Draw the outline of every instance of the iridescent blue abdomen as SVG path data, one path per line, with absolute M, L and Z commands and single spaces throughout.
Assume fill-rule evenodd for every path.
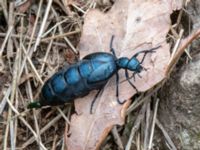
M 98 52 L 100 53 L 95 53 L 88 55 L 82 59 L 82 60 L 75 64 L 61 70 L 52 76 L 44 85 L 42 89 L 40 101 L 41 106 L 48 105 L 57 105 L 62 104 L 68 102 L 70 102 L 76 98 L 81 97 L 86 95 L 92 90 L 97 89 L 101 89 L 107 82 L 112 75 L 117 72 L 117 66 L 116 68 L 115 58 L 112 54 L 108 53 Z

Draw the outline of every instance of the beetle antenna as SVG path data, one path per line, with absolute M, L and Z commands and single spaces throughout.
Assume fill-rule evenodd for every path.
M 28 109 L 37 108 L 41 108 L 41 105 L 39 101 L 34 101 L 36 102 L 29 103 L 27 107 Z
M 113 47 L 113 44 L 114 36 L 113 34 L 111 37 L 110 45 L 110 49 L 114 48 Z
M 113 47 L 114 35 L 112 35 L 110 43 L 110 50 L 115 57 L 116 57 L 116 55 L 115 51 Z

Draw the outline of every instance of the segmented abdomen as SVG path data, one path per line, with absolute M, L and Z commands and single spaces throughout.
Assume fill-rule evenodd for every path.
M 72 65 L 68 68 L 63 69 L 58 72 L 51 77 L 44 85 L 42 89 L 40 101 L 41 105 L 55 105 L 64 104 L 62 103 L 70 102 L 76 98 L 84 96 L 88 94 L 91 90 L 98 89 L 102 88 L 106 83 L 111 76 L 117 71 L 115 63 L 112 55 L 110 54 L 104 53 L 103 57 L 101 52 L 101 54 L 97 54 L 91 55 L 93 56 L 88 59 L 84 59 L 76 64 Z
M 70 101 L 78 97 L 88 94 L 89 88 L 86 81 L 87 76 L 92 70 L 92 68 L 89 62 L 90 61 L 81 61 L 80 63 L 76 64 L 73 65 L 66 69 L 61 70 L 52 76 L 44 85 L 42 89 L 41 96 L 41 101 L 42 105 L 56 105 L 65 103 Z

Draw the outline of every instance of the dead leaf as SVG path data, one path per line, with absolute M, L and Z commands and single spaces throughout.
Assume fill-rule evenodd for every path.
M 111 36 L 114 35 L 115 37 L 113 45 L 116 51 L 117 56 L 120 57 L 125 56 L 129 58 L 139 51 L 162 45 L 155 53 L 147 55 L 143 64 L 144 68 L 148 68 L 148 72 L 144 71 L 140 74 L 142 78 L 136 77 L 136 81 L 132 81 L 139 91 L 144 92 L 165 78 L 165 73 L 170 56 L 169 48 L 169 44 L 166 43 L 166 36 L 169 30 L 171 24 L 170 19 L 170 15 L 173 11 L 182 7 L 182 0 L 137 0 L 133 1 L 127 0 L 122 1 L 117 0 L 109 12 L 105 14 L 102 13 L 97 10 L 92 10 L 88 12 L 86 16 L 81 40 L 79 46 L 80 54 L 81 58 L 88 54 L 100 51 L 109 52 L 109 47 Z M 118 124 L 121 125 L 124 123 L 125 113 L 126 109 L 130 102 L 129 100 L 123 105 L 119 105 L 116 100 L 116 90 L 115 76 L 110 79 L 110 80 L 95 103 L 92 115 L 89 111 L 91 106 L 91 102 L 94 98 L 95 92 L 91 92 L 88 96 L 79 99 L 75 101 L 75 106 L 76 110 L 79 115 L 74 114 L 71 119 L 71 123 L 69 131 L 66 131 L 65 138 L 67 149 L 85 150 L 98 149 L 102 142 L 114 125 Z M 121 101 L 130 99 L 136 92 L 129 84 L 128 82 L 122 82 L 119 87 L 119 93 Z M 122 68 L 119 72 L 121 81 L 125 80 L 124 71 Z

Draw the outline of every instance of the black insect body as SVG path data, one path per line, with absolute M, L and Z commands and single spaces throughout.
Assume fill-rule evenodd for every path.
M 118 70 L 122 68 L 125 69 L 125 74 L 126 78 L 133 88 L 137 91 L 136 87 L 132 83 L 128 74 L 128 70 L 133 71 L 133 75 L 141 72 L 145 68 L 141 65 L 144 60 L 147 53 L 155 52 L 154 50 L 158 49 L 160 46 L 153 48 L 149 50 L 145 50 L 137 53 L 130 59 L 124 57 L 118 58 L 116 57 L 114 49 L 112 48 L 113 36 L 112 37 L 110 47 L 112 53 L 100 52 L 90 54 L 86 56 L 81 60 L 75 64 L 63 69 L 56 73 L 49 79 L 47 81 L 42 88 L 40 96 L 40 100 L 29 104 L 27 108 L 39 108 L 43 106 L 50 105 L 50 106 L 54 105 L 58 105 L 70 102 L 79 97 L 83 97 L 93 90 L 100 90 L 95 97 L 92 102 L 91 110 L 92 112 L 92 106 L 101 90 L 105 85 L 110 78 L 116 73 L 116 95 L 118 103 L 122 104 L 125 102 L 121 102 L 118 97 L 118 89 L 119 79 Z M 135 57 L 142 53 L 144 54 L 142 60 L 140 61 Z

